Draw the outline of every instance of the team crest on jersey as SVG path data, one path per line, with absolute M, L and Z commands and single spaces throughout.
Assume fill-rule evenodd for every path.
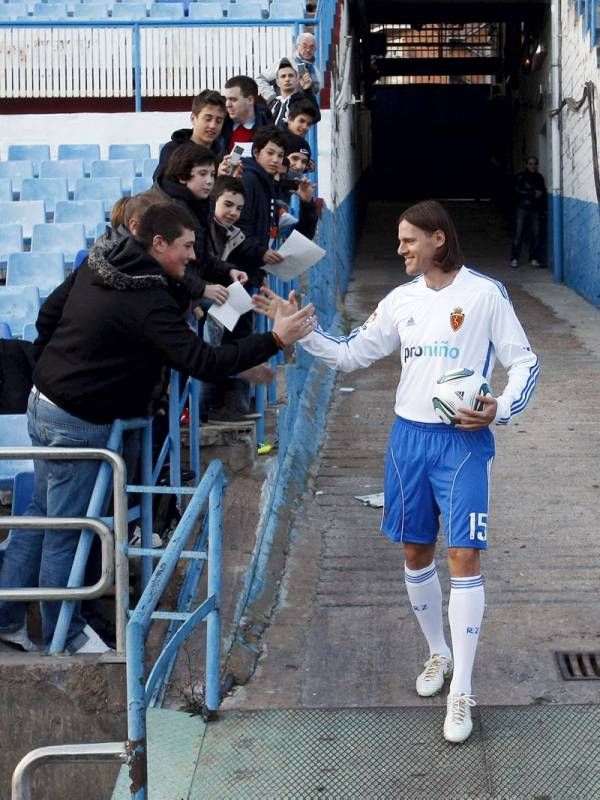
M 450 324 L 453 331 L 455 332 L 459 330 L 463 323 L 465 318 L 465 315 L 461 307 L 456 307 L 450 314 Z
M 374 322 L 377 317 L 377 311 L 376 309 L 364 323 L 363 324 L 361 329 L 366 330 L 368 326 Z

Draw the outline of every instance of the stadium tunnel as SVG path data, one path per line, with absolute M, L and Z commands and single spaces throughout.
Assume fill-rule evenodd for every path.
M 358 65 L 361 96 L 371 112 L 372 162 L 369 198 L 382 201 L 413 201 L 428 197 L 447 198 L 493 198 L 503 205 L 510 196 L 510 177 L 519 170 L 532 142 L 537 143 L 542 169 L 547 149 L 545 124 L 537 125 L 536 110 L 520 93 L 520 87 L 530 81 L 531 74 L 540 68 L 546 54 L 542 34 L 549 21 L 550 7 L 546 0 L 524 2 L 483 0 L 476 2 L 413 2 L 402 0 L 357 0 L 353 5 L 352 28 L 360 50 Z

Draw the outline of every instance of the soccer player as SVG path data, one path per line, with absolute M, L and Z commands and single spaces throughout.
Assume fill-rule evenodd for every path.
M 318 328 L 300 342 L 304 348 L 333 368 L 351 372 L 400 349 L 402 369 L 395 400 L 396 419 L 388 445 L 385 469 L 382 533 L 404 546 L 406 585 L 410 601 L 431 653 L 416 681 L 416 692 L 425 698 L 437 694 L 452 673 L 443 732 L 448 742 L 466 741 L 472 730 L 471 709 L 475 704 L 471 687 L 471 677 L 484 609 L 484 589 L 479 554 L 486 548 L 490 470 L 495 452 L 491 423 L 505 425 L 530 401 L 540 367 L 502 284 L 464 265 L 454 225 L 444 208 L 432 200 L 410 207 L 399 219 L 399 251 L 411 280 L 388 293 L 364 324 L 345 337 L 337 338 Z M 459 410 L 452 427 L 441 422 L 434 413 L 432 398 L 437 379 L 450 368 L 467 367 L 490 378 L 497 357 L 508 372 L 508 381 L 500 396 L 479 396 L 483 411 Z M 445 640 L 442 619 L 442 594 L 434 557 L 440 513 L 447 538 L 451 585 L 448 611 L 452 651 Z M 286 314 L 296 308 L 267 292 L 273 307 L 287 306 Z

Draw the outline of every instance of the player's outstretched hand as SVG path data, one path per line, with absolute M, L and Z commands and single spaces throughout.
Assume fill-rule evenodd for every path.
M 264 285 L 260 290 L 260 294 L 254 295 L 253 300 L 254 310 L 274 320 L 278 310 L 284 316 L 290 316 L 298 310 L 298 305 L 296 293 L 293 289 L 286 300 Z
M 497 412 L 497 402 L 495 398 L 490 395 L 478 395 L 476 399 L 483 403 L 484 407 L 483 411 L 476 411 L 463 408 L 458 409 L 455 426 L 457 429 L 467 431 L 474 431 L 482 429 L 489 426 L 493 421 Z
M 273 331 L 281 340 L 286 347 L 311 333 L 314 329 L 317 323 L 316 317 L 314 315 L 315 308 L 311 303 L 300 310 L 290 315 L 285 315 L 282 309 L 278 308 L 275 315 L 274 322 Z

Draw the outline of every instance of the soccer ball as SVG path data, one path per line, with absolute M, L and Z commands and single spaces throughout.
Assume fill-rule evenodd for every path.
M 459 408 L 465 408 L 477 411 L 483 410 L 483 402 L 476 400 L 477 395 L 487 395 L 492 393 L 484 377 L 467 368 L 458 368 L 445 373 L 437 380 L 432 401 L 436 416 L 444 423 L 448 425 L 456 424 L 455 416 Z

